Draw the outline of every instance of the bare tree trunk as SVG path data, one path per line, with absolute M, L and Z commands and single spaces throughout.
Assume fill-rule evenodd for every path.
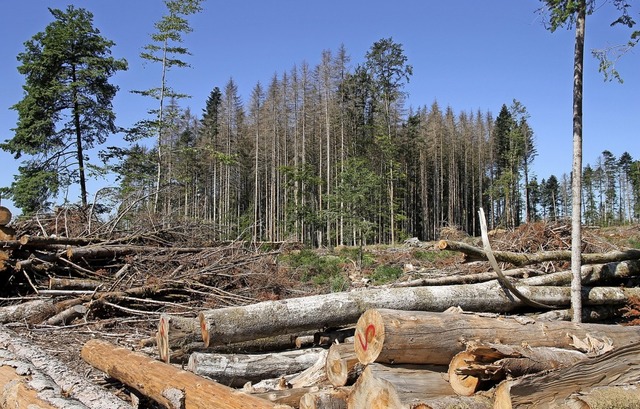
M 576 29 L 574 63 L 573 117 L 573 156 L 572 179 L 572 227 L 571 244 L 572 252 L 571 267 L 573 278 L 571 287 L 573 315 L 573 322 L 581 322 L 582 314 L 581 283 L 581 234 L 582 158 L 582 104 L 584 48 L 586 12 L 586 0 L 580 0 L 576 24 Z

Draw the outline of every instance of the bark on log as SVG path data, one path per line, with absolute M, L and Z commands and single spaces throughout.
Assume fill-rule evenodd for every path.
M 422 366 L 389 366 L 378 364 L 369 364 L 353 387 L 353 390 L 348 399 L 348 407 L 356 409 L 385 408 L 412 408 L 417 406 L 428 407 L 429 400 L 455 394 L 446 380 L 446 367 Z M 487 399 L 482 399 L 485 404 L 482 409 L 490 408 L 491 402 Z
M 430 278 L 422 278 L 404 282 L 393 283 L 389 286 L 393 287 L 405 287 L 428 286 L 467 284 L 486 282 L 486 281 L 495 280 L 497 276 L 495 272 L 485 272 L 481 273 L 460 275 L 450 275 L 442 277 Z M 510 277 L 525 277 L 543 275 L 544 273 L 535 269 L 526 267 L 524 268 L 517 268 L 503 271 L 503 275 Z
M 640 379 L 640 343 L 632 343 L 615 349 L 598 357 L 582 361 L 572 366 L 553 371 L 543 375 L 539 374 L 524 376 L 516 379 L 503 381 L 496 389 L 495 398 L 495 409 L 518 408 L 548 408 L 566 405 L 568 398 L 584 389 L 599 387 L 629 384 L 637 384 Z
M 94 239 L 78 237 L 77 238 L 71 237 L 66 237 L 48 236 L 50 237 L 34 236 L 26 234 L 19 237 L 18 240 L 22 246 L 35 247 L 46 249 L 48 245 L 57 245 L 51 248 L 59 248 L 59 245 L 75 245 L 84 246 L 102 242 L 104 240 L 93 238 Z
M 55 303 L 51 300 L 38 299 L 14 305 L 0 308 L 0 324 L 11 322 L 21 322 L 25 321 L 30 324 L 38 324 L 68 308 L 74 305 L 80 304 L 83 301 L 79 299 L 66 300 Z
M 296 350 L 265 354 L 236 354 L 192 353 L 188 362 L 187 369 L 195 374 L 206 377 L 224 385 L 232 387 L 240 387 L 248 382 L 256 382 L 268 378 L 275 378 L 285 375 L 289 375 L 304 371 L 313 365 L 318 359 L 324 350 L 319 348 Z
M 600 409 L 604 408 L 627 409 L 635 409 L 640 408 L 640 388 L 636 385 L 621 385 L 615 386 L 599 387 L 583 390 L 569 397 L 567 401 L 568 408 L 583 409 Z
M 65 325 L 70 323 L 74 320 L 81 317 L 85 316 L 89 310 L 83 305 L 75 305 L 67 309 L 62 311 L 46 320 L 47 325 Z
M 51 277 L 49 280 L 49 290 L 85 290 L 94 291 L 105 285 L 103 281 L 87 279 L 75 279 L 55 277 Z
M 566 367 L 588 358 L 584 353 L 578 351 L 560 348 L 523 346 L 518 345 L 486 344 L 472 342 L 467 345 L 466 350 L 457 354 L 452 358 L 448 371 L 450 384 L 458 395 L 469 396 L 481 388 L 486 390 L 508 377 L 513 378 L 535 373 Z
M 338 388 L 323 389 L 318 391 L 306 393 L 300 400 L 299 405 L 299 409 L 347 409 L 347 399 L 352 389 L 348 387 L 342 387 Z
M 516 266 L 521 266 L 551 261 L 569 261 L 572 253 L 568 250 L 558 250 L 556 251 L 549 251 L 530 254 L 504 251 L 493 251 L 495 258 L 500 262 L 507 262 Z M 636 260 L 640 259 L 640 250 L 634 249 L 630 249 L 622 251 L 612 251 L 604 253 L 594 253 L 582 254 L 582 264 L 594 264 L 615 262 L 629 260 Z M 465 261 L 480 260 L 488 260 L 484 250 L 461 242 L 442 240 L 438 243 L 439 250 L 447 250 L 463 252 L 468 259 Z
M 581 266 L 582 285 L 603 285 L 618 282 L 640 274 L 640 260 L 628 260 L 626 261 L 615 262 L 604 264 L 595 264 L 585 265 Z M 556 286 L 569 285 L 572 279 L 572 271 L 563 271 L 554 273 L 527 278 L 518 282 L 523 285 L 540 286 L 545 286 L 552 285 Z
M 334 387 L 339 387 L 353 384 L 361 373 L 364 368 L 359 362 L 355 352 L 353 344 L 334 344 L 329 349 L 327 357 L 325 370 L 327 378 Z
M 99 340 L 90 340 L 83 347 L 81 353 L 82 358 L 88 363 L 168 408 L 177 409 L 194 409 L 217 408 L 221 409 L 262 408 L 275 408 L 276 405 L 263 399 L 242 393 L 212 381 L 207 380 L 192 373 L 152 359 L 142 354 Z
M 56 384 L 53 379 L 41 371 L 25 359 L 17 356 L 8 350 L 0 348 L 0 408 L 18 408 L 67 409 L 88 409 L 90 408 L 76 400 L 65 397 L 66 391 Z
M 21 360 L 30 362 L 38 371 L 51 378 L 65 393 L 68 398 L 77 400 L 90 409 L 132 409 L 130 405 L 104 389 L 90 382 L 86 377 L 78 375 L 59 360 L 48 354 L 7 328 L 0 325 L 0 345 Z
M 529 346 L 535 347 L 540 346 L 572 349 L 573 340 L 568 334 L 583 340 L 587 335 L 599 339 L 610 339 L 616 348 L 636 342 L 640 342 L 640 333 L 636 328 L 617 325 L 593 324 L 582 324 L 567 322 L 538 322 L 530 319 L 486 317 L 470 314 L 442 313 L 373 309 L 363 313 L 356 326 L 355 352 L 360 362 L 366 364 L 373 362 L 448 365 L 453 356 L 464 350 L 468 341 L 491 342 L 518 345 L 525 343 Z
M 458 306 L 466 311 L 503 312 L 513 311 L 524 306 L 522 302 L 504 291 L 496 281 L 476 284 L 434 287 L 378 288 L 367 290 L 326 294 L 274 301 L 266 301 L 245 306 L 229 307 L 205 311 L 199 314 L 203 342 L 206 346 L 237 342 L 277 334 L 297 332 L 322 328 L 343 326 L 355 323 L 364 311 L 371 308 L 384 308 L 402 310 L 435 311 L 443 311 L 452 306 Z M 640 296 L 640 288 L 595 288 L 583 287 L 584 305 L 605 304 L 623 305 L 632 297 Z M 531 300 L 546 304 L 569 307 L 571 300 L 570 288 L 517 286 L 518 290 Z

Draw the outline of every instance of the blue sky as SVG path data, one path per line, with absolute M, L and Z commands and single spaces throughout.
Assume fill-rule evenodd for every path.
M 168 80 L 174 89 L 193 96 L 183 103 L 199 115 L 211 90 L 216 86 L 223 88 L 231 77 L 238 84 L 241 97 L 246 102 L 258 81 L 266 86 L 275 73 L 279 75 L 304 61 L 313 66 L 319 62 L 322 50 L 336 51 L 343 44 L 350 55 L 353 68 L 361 62 L 374 41 L 390 37 L 403 46 L 414 74 L 405 90 L 409 93 L 408 106 L 418 107 L 438 101 L 441 107 L 450 106 L 456 111 L 491 111 L 495 117 L 503 104 L 510 105 L 515 98 L 528 109 L 538 151 L 533 172 L 541 179 L 570 172 L 572 160 L 572 95 L 574 31 L 562 29 L 554 33 L 546 31 L 536 10 L 542 5 L 539 0 L 469 0 L 447 1 L 421 0 L 327 0 L 316 3 L 293 0 L 206 0 L 203 12 L 190 18 L 194 32 L 185 37 L 185 45 L 193 55 L 188 58 L 191 68 L 170 71 Z M 127 126 L 145 117 L 150 102 L 128 91 L 157 87 L 159 80 L 157 67 L 145 65 L 138 55 L 142 47 L 149 43 L 154 23 L 166 12 L 162 0 L 49 0 L 13 0 L 4 3 L 0 19 L 0 140 L 10 139 L 17 120 L 16 112 L 8 109 L 21 99 L 24 79 L 17 71 L 17 54 L 25 50 L 22 44 L 53 21 L 47 7 L 65 9 L 69 3 L 94 13 L 94 25 L 107 38 L 114 41 L 113 56 L 128 59 L 130 69 L 111 78 L 121 89 L 113 104 L 120 126 Z M 624 43 L 628 40 L 629 30 L 608 26 L 615 16 L 611 2 L 600 0 L 596 13 L 587 19 L 584 103 L 584 163 L 594 164 L 605 148 L 617 156 L 626 151 L 635 159 L 640 159 L 640 48 L 625 56 L 617 66 L 624 79 L 624 84 L 604 81 L 590 50 Z M 0 186 L 9 186 L 19 164 L 10 154 L 0 151 Z M 94 180 L 89 187 L 92 193 L 107 182 Z M 637 4 L 632 16 L 640 20 Z M 76 202 L 78 194 L 70 193 L 69 199 Z M 1 203 L 13 209 L 8 199 Z

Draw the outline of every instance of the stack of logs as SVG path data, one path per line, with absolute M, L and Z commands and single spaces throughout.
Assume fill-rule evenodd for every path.
M 266 354 L 230 354 L 195 352 L 190 355 L 186 371 L 102 340 L 90 340 L 82 349 L 82 357 L 89 363 L 170 408 L 264 408 L 287 407 L 308 409 L 371 408 L 536 408 L 569 407 L 594 408 L 603 407 L 640 408 L 640 331 L 635 327 L 600 324 L 579 324 L 560 321 L 539 321 L 521 316 L 495 316 L 462 312 L 456 309 L 440 312 L 369 309 L 357 321 L 353 336 L 332 343 L 328 349 L 314 348 Z M 237 384 L 234 379 L 250 382 L 240 391 L 222 384 Z M 279 374 L 290 374 L 251 385 L 251 381 Z M 163 327 L 174 321 L 186 324 L 185 320 L 169 320 L 160 323 Z M 217 380 L 209 381 L 199 376 Z
M 571 257 L 567 252 L 555 252 L 535 254 L 495 253 L 496 260 L 518 267 L 504 272 L 505 276 L 520 278 L 513 285 L 530 300 L 555 308 L 547 312 L 535 311 L 496 281 L 494 273 L 424 279 L 398 285 L 200 310 L 197 316 L 184 314 L 161 315 L 153 342 L 157 349 L 123 347 L 96 338 L 85 343 L 80 354 L 87 363 L 165 407 L 178 409 L 213 408 L 227 409 L 248 408 L 480 408 L 540 408 L 563 407 L 597 408 L 605 401 L 617 408 L 640 408 L 639 367 L 640 332 L 637 327 L 593 323 L 577 324 L 564 321 L 570 316 L 570 271 L 542 274 L 526 265 Z M 32 360 L 33 351 L 18 346 L 24 343 L 8 329 L 0 327 L 0 384 L 7 385 L 0 394 L 0 407 L 89 408 L 110 407 L 130 409 L 128 402 L 99 398 L 78 379 L 76 386 L 61 387 L 58 381 L 47 383 L 56 370 L 40 374 L 42 362 L 52 359 Z M 584 321 L 619 315 L 620 309 L 640 297 L 640 289 L 625 285 L 640 274 L 640 250 L 583 255 Z M 470 260 L 486 260 L 483 250 L 457 242 L 441 241 L 438 248 L 463 252 Z M 72 260 L 81 252 L 87 259 L 99 249 L 113 251 L 113 246 L 84 247 L 59 249 L 59 259 Z M 90 294 L 75 298 L 71 309 L 95 300 L 102 290 L 94 287 Z M 12 242 L 24 247 L 37 242 L 36 238 L 26 236 Z M 150 294 L 152 286 L 144 286 L 135 295 Z M 166 290 L 177 290 L 182 283 L 172 279 L 174 287 L 162 287 Z M 122 299 L 132 297 L 132 288 L 120 295 Z M 99 407 L 96 401 L 112 402 Z M 136 251 L 131 246 L 118 251 Z

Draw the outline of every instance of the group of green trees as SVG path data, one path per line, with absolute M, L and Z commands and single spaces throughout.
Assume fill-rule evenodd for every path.
M 141 56 L 162 66 L 159 87 L 136 93 L 156 99 L 159 107 L 126 132 L 130 145 L 103 149 L 106 169 L 117 174 L 118 185 L 112 192 L 123 228 L 143 216 L 165 223 L 193 220 L 212 225 L 219 239 L 237 238 L 271 241 L 294 239 L 313 245 L 341 245 L 396 242 L 407 237 L 436 238 L 442 227 L 454 226 L 476 235 L 479 231 L 478 208 L 484 207 L 491 226 L 514 227 L 524 222 L 571 216 L 571 175 L 538 180 L 531 170 L 536 155 L 535 140 L 526 108 L 516 100 L 502 106 L 496 118 L 489 112 L 457 112 L 436 102 L 413 109 L 406 108 L 403 89 L 413 72 L 401 45 L 386 37 L 374 43 L 365 55 L 364 63 L 351 68 L 347 49 L 324 50 L 316 67 L 303 62 L 272 78 L 268 84 L 257 83 L 245 104 L 233 79 L 212 90 L 200 115 L 179 103 L 184 95 L 171 89 L 166 75 L 169 69 L 187 65 L 179 58 L 189 52 L 179 44 L 190 28 L 185 17 L 200 10 L 199 0 L 166 0 L 168 14 L 156 25 L 157 31 Z M 0 146 L 19 157 L 24 153 L 32 156 L 22 166 L 12 186 L 3 190 L 27 214 L 47 206 L 61 187 L 80 181 L 82 206 L 88 206 L 85 177 L 86 149 L 105 142 L 107 135 L 116 131 L 111 101 L 117 89 L 106 81 L 116 70 L 126 69 L 126 62 L 109 57 L 110 42 L 98 35 L 88 11 L 71 7 L 65 11 L 51 10 L 56 21 L 28 42 L 19 69 L 26 77 L 25 98 L 14 107 L 20 115 L 15 137 Z M 625 152 L 618 158 L 606 150 L 595 166 L 586 166 L 583 173 L 584 219 L 588 224 L 636 223 L 640 214 L 640 162 Z

